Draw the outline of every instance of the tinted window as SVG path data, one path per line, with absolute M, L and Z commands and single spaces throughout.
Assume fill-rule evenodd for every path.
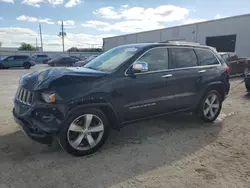
M 142 61 L 147 63 L 148 65 L 148 70 L 150 71 L 154 71 L 168 69 L 168 49 L 166 48 L 155 48 L 147 52 L 140 58 L 136 61 Z
M 26 59 L 29 57 L 27 56 L 15 56 L 16 61 L 17 60 Z
M 172 48 L 171 50 L 172 58 L 176 68 L 181 68 L 197 66 L 198 65 L 196 56 L 194 50 L 189 48 Z
M 68 61 L 72 59 L 68 57 L 66 57 L 62 59 L 65 61 Z
M 214 65 L 219 64 L 218 60 L 217 59 L 211 51 L 206 49 L 195 49 L 195 51 L 197 55 L 199 62 L 200 65 Z
M 14 60 L 14 57 L 12 56 L 8 57 L 4 60 L 10 61 Z

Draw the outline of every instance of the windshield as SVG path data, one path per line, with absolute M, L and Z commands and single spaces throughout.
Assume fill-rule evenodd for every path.
M 105 72 L 113 72 L 117 67 L 130 58 L 140 49 L 136 47 L 121 46 L 123 47 L 117 47 L 110 50 L 97 57 L 84 66 L 86 68 L 88 68 L 98 70 Z

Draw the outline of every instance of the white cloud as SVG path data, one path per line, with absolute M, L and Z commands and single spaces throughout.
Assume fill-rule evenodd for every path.
M 82 3 L 82 1 L 80 0 L 70 0 L 65 4 L 66 5 L 64 6 L 68 8 L 73 7 Z
M 187 15 L 189 14 L 189 10 L 185 8 L 180 7 L 171 5 L 162 5 L 164 6 L 160 6 L 153 8 L 136 7 L 128 8 L 128 6 L 123 7 L 121 7 L 126 9 L 115 10 L 114 7 L 108 6 L 110 7 L 103 7 L 95 11 L 94 14 L 95 14 L 107 19 L 120 19 L 122 18 L 128 20 L 149 20 L 159 22 L 171 22 L 175 21 L 184 20 Z
M 55 5 L 63 4 L 64 2 L 64 0 L 23 0 L 22 3 L 23 4 L 24 4 L 36 7 L 40 7 L 41 2 L 42 3 L 46 3 L 50 4 L 54 6 Z
M 164 25 L 162 25 L 159 23 L 154 21 L 142 20 L 130 20 L 128 21 L 124 21 L 113 23 L 104 22 L 98 21 L 87 21 L 86 23 L 82 24 L 80 24 L 84 27 L 96 28 L 97 30 L 104 31 L 119 31 L 125 33 L 137 32 L 150 30 L 164 28 Z
M 219 19 L 227 17 L 219 14 L 216 14 L 214 18 L 215 19 Z
M 45 1 L 43 0 L 23 0 L 22 3 L 23 4 L 24 4 L 36 7 L 40 7 L 40 3 L 43 3 Z
M 64 0 L 47 0 L 49 4 L 56 5 L 63 4 L 64 2 Z
M 74 26 L 75 24 L 76 23 L 72 20 L 66 20 L 64 21 L 63 22 L 64 26 Z M 56 22 L 60 25 L 62 24 L 61 21 Z
M 21 21 L 36 22 L 45 23 L 50 24 L 54 24 L 53 20 L 52 22 L 51 19 L 47 18 L 43 19 L 39 19 L 34 17 L 24 16 L 26 15 L 22 15 L 18 17 L 15 19 Z
M 118 19 L 122 18 L 122 15 L 115 11 L 114 12 L 114 7 L 108 6 L 110 7 L 104 7 L 99 9 L 94 12 L 94 14 L 99 15 L 104 18 L 109 19 Z
M 164 25 L 163 25 L 159 23 L 154 21 L 138 20 L 133 20 L 131 21 L 124 21 L 115 23 L 108 26 L 102 27 L 103 28 L 98 28 L 98 30 L 105 31 L 119 31 L 125 33 L 138 32 L 151 30 L 164 28 Z
M 129 5 L 123 5 L 120 7 L 125 8 L 129 7 Z
M 0 0 L 0 2 L 11 3 L 15 4 L 14 3 L 14 0 Z
M 28 28 L 12 27 L 0 27 L 0 33 L 2 34 L 6 33 L 13 34 L 18 34 L 16 35 L 21 34 L 26 34 L 32 36 L 36 36 L 36 32 L 35 32 L 32 30 Z
M 99 26 L 107 26 L 111 25 L 107 22 L 97 21 L 91 21 L 93 20 L 89 21 L 86 22 L 86 23 L 80 25 L 84 27 L 97 28 Z
M 127 5 L 123 5 L 116 10 L 115 8 L 111 6 L 107 7 L 103 7 L 95 11 L 94 14 L 106 19 L 114 19 L 112 20 L 118 19 L 122 21 L 112 23 L 96 21 L 95 22 L 91 21 L 86 22 L 81 26 L 95 28 L 98 30 L 107 31 L 111 31 L 113 30 L 127 33 L 130 32 L 137 32 L 150 30 L 164 28 L 163 23 L 185 20 L 186 16 L 189 14 L 189 10 L 185 8 L 180 7 L 171 5 L 167 5 L 159 6 L 154 8 L 134 7 L 130 7 Z
M 184 21 L 184 24 L 190 24 L 202 22 L 206 21 L 208 20 L 202 19 L 186 19 L 188 20 Z

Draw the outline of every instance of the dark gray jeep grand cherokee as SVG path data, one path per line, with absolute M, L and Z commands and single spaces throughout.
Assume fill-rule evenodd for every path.
M 229 91 L 229 69 L 223 60 L 213 48 L 201 45 L 174 43 L 153 43 L 149 44 L 134 44 L 116 47 L 104 53 L 81 68 L 57 68 L 34 72 L 21 77 L 19 86 L 15 96 L 13 112 L 15 119 L 31 139 L 42 143 L 49 144 L 56 138 L 64 150 L 73 155 L 80 156 L 91 154 L 98 150 L 105 142 L 111 128 L 116 129 L 127 123 L 134 121 L 166 114 L 187 111 L 192 111 L 206 121 L 212 122 L 217 118 L 221 110 L 222 104 Z

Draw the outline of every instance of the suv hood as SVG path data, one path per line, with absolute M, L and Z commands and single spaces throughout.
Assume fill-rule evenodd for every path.
M 62 78 L 68 78 L 72 80 L 76 79 L 77 80 L 81 79 L 81 81 L 92 79 L 96 79 L 106 75 L 108 74 L 102 71 L 94 70 L 82 67 L 76 67 L 74 68 L 54 68 L 40 71 L 36 71 L 31 73 L 29 73 L 21 77 L 19 83 L 22 87 L 28 90 L 39 90 L 49 88 L 49 87 L 53 82 Z

